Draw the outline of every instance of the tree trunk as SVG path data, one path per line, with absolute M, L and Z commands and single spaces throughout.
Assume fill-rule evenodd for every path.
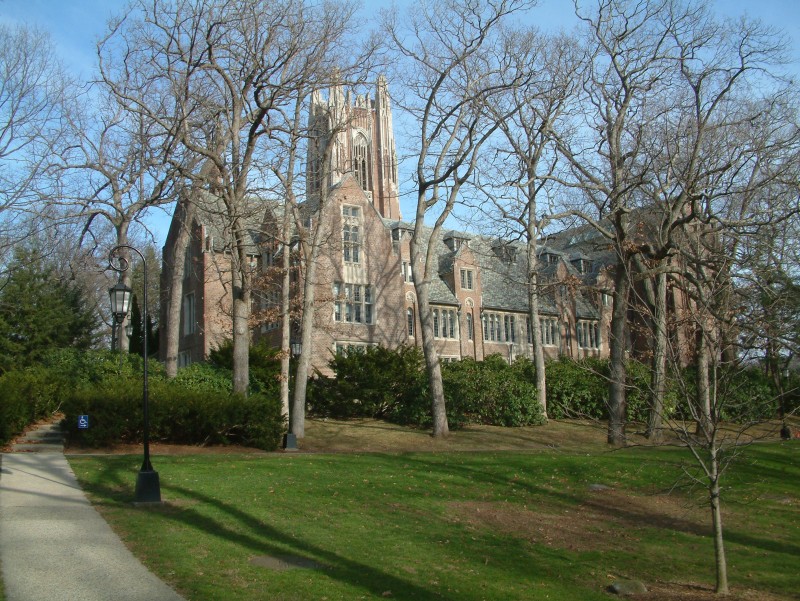
M 291 281 L 291 244 L 283 241 L 282 248 L 281 308 L 281 352 L 280 387 L 281 413 L 288 426 L 291 414 L 289 401 L 290 389 L 291 325 L 290 305 L 291 301 L 290 289 Z M 282 234 L 284 240 L 290 239 L 290 212 L 287 208 L 284 212 L 284 218 Z
M 542 409 L 543 416 L 547 419 L 547 404 L 546 381 L 544 353 L 541 337 L 541 324 L 539 314 L 539 287 L 538 282 L 536 232 L 529 229 L 528 240 L 528 284 L 529 318 L 531 326 L 531 339 L 533 351 L 536 376 L 537 399 Z M 529 224 L 535 219 L 534 211 L 530 211 Z
M 243 273 L 247 266 L 241 265 L 234 265 L 232 270 L 233 326 L 233 391 L 238 394 L 247 395 L 249 384 L 249 358 L 250 336 L 249 322 L 251 293 L 247 274 Z
M 191 230 L 195 212 L 195 204 L 186 200 L 181 200 L 175 211 L 182 213 L 179 220 L 179 229 L 172 248 L 166 249 L 164 259 L 167 283 L 166 290 L 166 299 L 162 299 L 162 322 L 164 326 L 163 350 L 162 354 L 165 364 L 166 377 L 170 379 L 177 375 L 180 334 L 180 318 L 183 294 L 184 269 L 185 263 L 184 259 L 191 239 Z
M 710 506 L 712 514 L 713 533 L 716 571 L 716 581 L 715 592 L 719 594 L 727 594 L 729 591 L 727 573 L 727 563 L 724 545 L 719 479 L 719 463 L 718 450 L 713 442 L 711 451 L 710 498 Z
M 626 440 L 625 428 L 626 424 L 626 380 L 627 318 L 628 296 L 630 281 L 627 262 L 620 257 L 614 275 L 615 289 L 611 323 L 610 342 L 609 418 L 607 440 L 609 444 L 620 446 L 625 444 Z
M 290 432 L 300 439 L 304 438 L 305 422 L 305 406 L 307 385 L 310 369 L 315 312 L 314 301 L 315 301 L 314 286 L 316 275 L 316 257 L 318 253 L 312 253 L 312 260 L 308 262 L 306 272 L 306 283 L 304 287 L 304 294 L 301 324 L 301 353 L 297 360 L 293 399 L 290 414 Z
M 712 426 L 711 403 L 711 389 L 709 377 L 710 360 L 706 334 L 702 323 L 697 334 L 697 358 L 696 391 L 697 395 L 696 406 L 696 430 L 698 434 L 708 435 Z
M 654 347 L 652 365 L 650 411 L 646 436 L 653 441 L 661 440 L 664 411 L 664 399 L 666 391 L 667 345 L 667 273 L 661 273 L 656 276 L 655 297 L 653 321 Z
M 447 418 L 439 356 L 435 346 L 432 315 L 430 307 L 429 296 L 430 280 L 428 274 L 429 269 L 417 269 L 421 253 L 416 230 L 411 241 L 411 259 L 413 267 L 413 275 L 416 293 L 422 337 L 422 343 L 431 398 L 433 425 L 432 436 L 437 437 L 445 437 L 449 435 L 449 427 Z

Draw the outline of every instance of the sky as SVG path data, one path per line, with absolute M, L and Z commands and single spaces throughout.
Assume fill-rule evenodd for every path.
M 11 24 L 22 23 L 42 29 L 50 33 L 66 68 L 82 78 L 89 78 L 95 63 L 95 44 L 105 31 L 109 18 L 124 9 L 126 0 L 0 0 L 0 23 Z M 800 75 L 800 0 L 710 0 L 713 7 L 721 15 L 733 17 L 744 15 L 762 20 L 767 24 L 783 30 L 792 41 L 790 69 Z M 570 29 L 575 22 L 572 0 L 539 0 L 538 5 L 530 14 L 534 24 L 545 30 Z M 156 238 L 163 242 L 169 221 L 162 215 L 153 217 L 152 225 L 155 230 Z M 388 4 L 387 0 L 363 0 L 365 14 Z M 403 0 L 395 0 L 399 8 L 408 3 Z

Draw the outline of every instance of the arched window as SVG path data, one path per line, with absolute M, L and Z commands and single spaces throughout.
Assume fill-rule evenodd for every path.
M 370 165 L 368 144 L 366 138 L 360 134 L 355 137 L 353 151 L 353 155 L 354 173 L 357 180 L 363 190 L 367 192 L 370 188 L 369 181 Z
M 409 307 L 407 310 L 407 329 L 409 338 L 414 336 L 414 326 L 415 322 L 414 317 L 414 309 Z

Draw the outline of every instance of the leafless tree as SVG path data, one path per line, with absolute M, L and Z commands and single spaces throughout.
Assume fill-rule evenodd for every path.
M 234 355 L 234 390 L 245 394 L 249 384 L 248 361 L 250 337 L 249 320 L 252 290 L 253 224 L 258 222 L 257 204 L 251 201 L 270 186 L 260 166 L 269 164 L 272 115 L 309 87 L 309 82 L 330 75 L 342 55 L 335 45 L 352 20 L 351 4 L 327 2 L 317 6 L 294 0 L 267 2 L 208 0 L 184 0 L 176 3 L 140 1 L 134 4 L 137 10 L 117 25 L 101 48 L 104 81 L 135 111 L 145 112 L 178 139 L 180 150 L 175 156 L 192 155 L 191 165 L 210 164 L 208 172 L 191 170 L 184 174 L 201 187 L 211 188 L 221 204 L 225 230 L 229 232 L 230 286 Z M 134 77 L 140 81 L 135 95 L 127 95 L 119 83 Z
M 449 432 L 442 383 L 440 362 L 434 343 L 433 320 L 430 304 L 430 289 L 433 278 L 438 276 L 437 246 L 443 225 L 457 203 L 460 190 L 473 176 L 482 147 L 498 129 L 500 123 L 496 116 L 490 116 L 485 107 L 508 88 L 525 82 L 525 75 L 516 70 L 513 58 L 505 54 L 498 35 L 503 20 L 532 4 L 523 0 L 502 0 L 478 3 L 459 0 L 436 2 L 419 1 L 411 7 L 402 23 L 396 11 L 383 13 L 383 27 L 390 41 L 396 69 L 393 78 L 400 93 L 395 102 L 412 120 L 417 142 L 413 151 L 417 157 L 414 179 L 416 194 L 415 228 L 411 240 L 411 257 L 428 379 L 431 392 L 434 436 L 446 436 Z M 429 237 L 425 233 L 425 218 L 435 215 L 435 221 Z
M 576 91 L 580 53 L 573 37 L 563 34 L 548 37 L 534 29 L 522 30 L 507 30 L 504 35 L 507 54 L 518 62 L 518 71 L 530 70 L 532 76 L 526 84 L 506 90 L 504 95 L 488 105 L 488 109 L 500 126 L 501 135 L 491 142 L 484 165 L 479 174 L 482 192 L 492 200 L 493 213 L 526 242 L 527 254 L 527 279 L 520 283 L 528 289 L 528 317 L 531 329 L 538 399 L 543 411 L 547 416 L 547 402 L 544 353 L 540 334 L 539 303 L 542 287 L 539 281 L 539 241 L 548 222 L 546 216 L 555 212 L 553 181 L 549 178 L 559 167 L 553 134 Z
M 583 83 L 583 94 L 578 98 L 583 110 L 570 135 L 559 137 L 559 149 L 572 170 L 572 184 L 581 190 L 591 210 L 580 207 L 573 210 L 606 237 L 616 257 L 610 339 L 610 359 L 608 443 L 617 445 L 625 443 L 626 385 L 626 354 L 628 350 L 628 310 L 634 257 L 641 252 L 641 241 L 637 239 L 638 219 L 632 219 L 631 213 L 643 204 L 642 188 L 654 177 L 647 144 L 654 134 L 653 125 L 659 116 L 659 103 L 668 93 L 675 76 L 679 53 L 672 39 L 690 25 L 699 8 L 673 1 L 640 2 L 629 0 L 599 0 L 594 10 L 575 8 L 582 23 L 587 60 Z
M 58 211 L 48 214 L 47 203 L 59 194 L 58 181 L 47 169 L 50 156 L 58 154 L 67 141 L 69 129 L 65 127 L 65 117 L 72 108 L 75 87 L 58 60 L 49 36 L 42 32 L 22 26 L 12 27 L 2 24 L 0 28 L 0 253 L 20 239 L 21 235 L 33 234 L 54 216 L 62 217 Z M 37 220 L 26 219 L 26 215 L 39 215 Z

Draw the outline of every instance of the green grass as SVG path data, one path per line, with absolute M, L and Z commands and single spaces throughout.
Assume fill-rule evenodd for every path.
M 205 455 L 154 457 L 166 503 L 159 507 L 135 507 L 130 504 L 139 456 L 70 457 L 70 462 L 86 491 L 138 557 L 191 601 L 228 600 L 438 599 L 455 601 L 537 599 L 590 601 L 610 598 L 604 589 L 617 578 L 636 578 L 668 590 L 675 583 L 697 583 L 708 589 L 714 584 L 713 551 L 707 510 L 701 507 L 702 491 L 692 487 L 682 468 L 692 464 L 685 450 L 635 448 L 613 452 L 573 453 L 490 453 Z M 773 599 L 796 599 L 796 565 L 800 552 L 800 444 L 772 443 L 751 446 L 729 474 L 724 499 L 729 572 L 733 593 L 757 590 Z M 249 563 L 258 556 L 297 556 L 320 563 L 324 568 L 276 571 Z M 592 490 L 593 483 L 608 486 L 611 490 Z

